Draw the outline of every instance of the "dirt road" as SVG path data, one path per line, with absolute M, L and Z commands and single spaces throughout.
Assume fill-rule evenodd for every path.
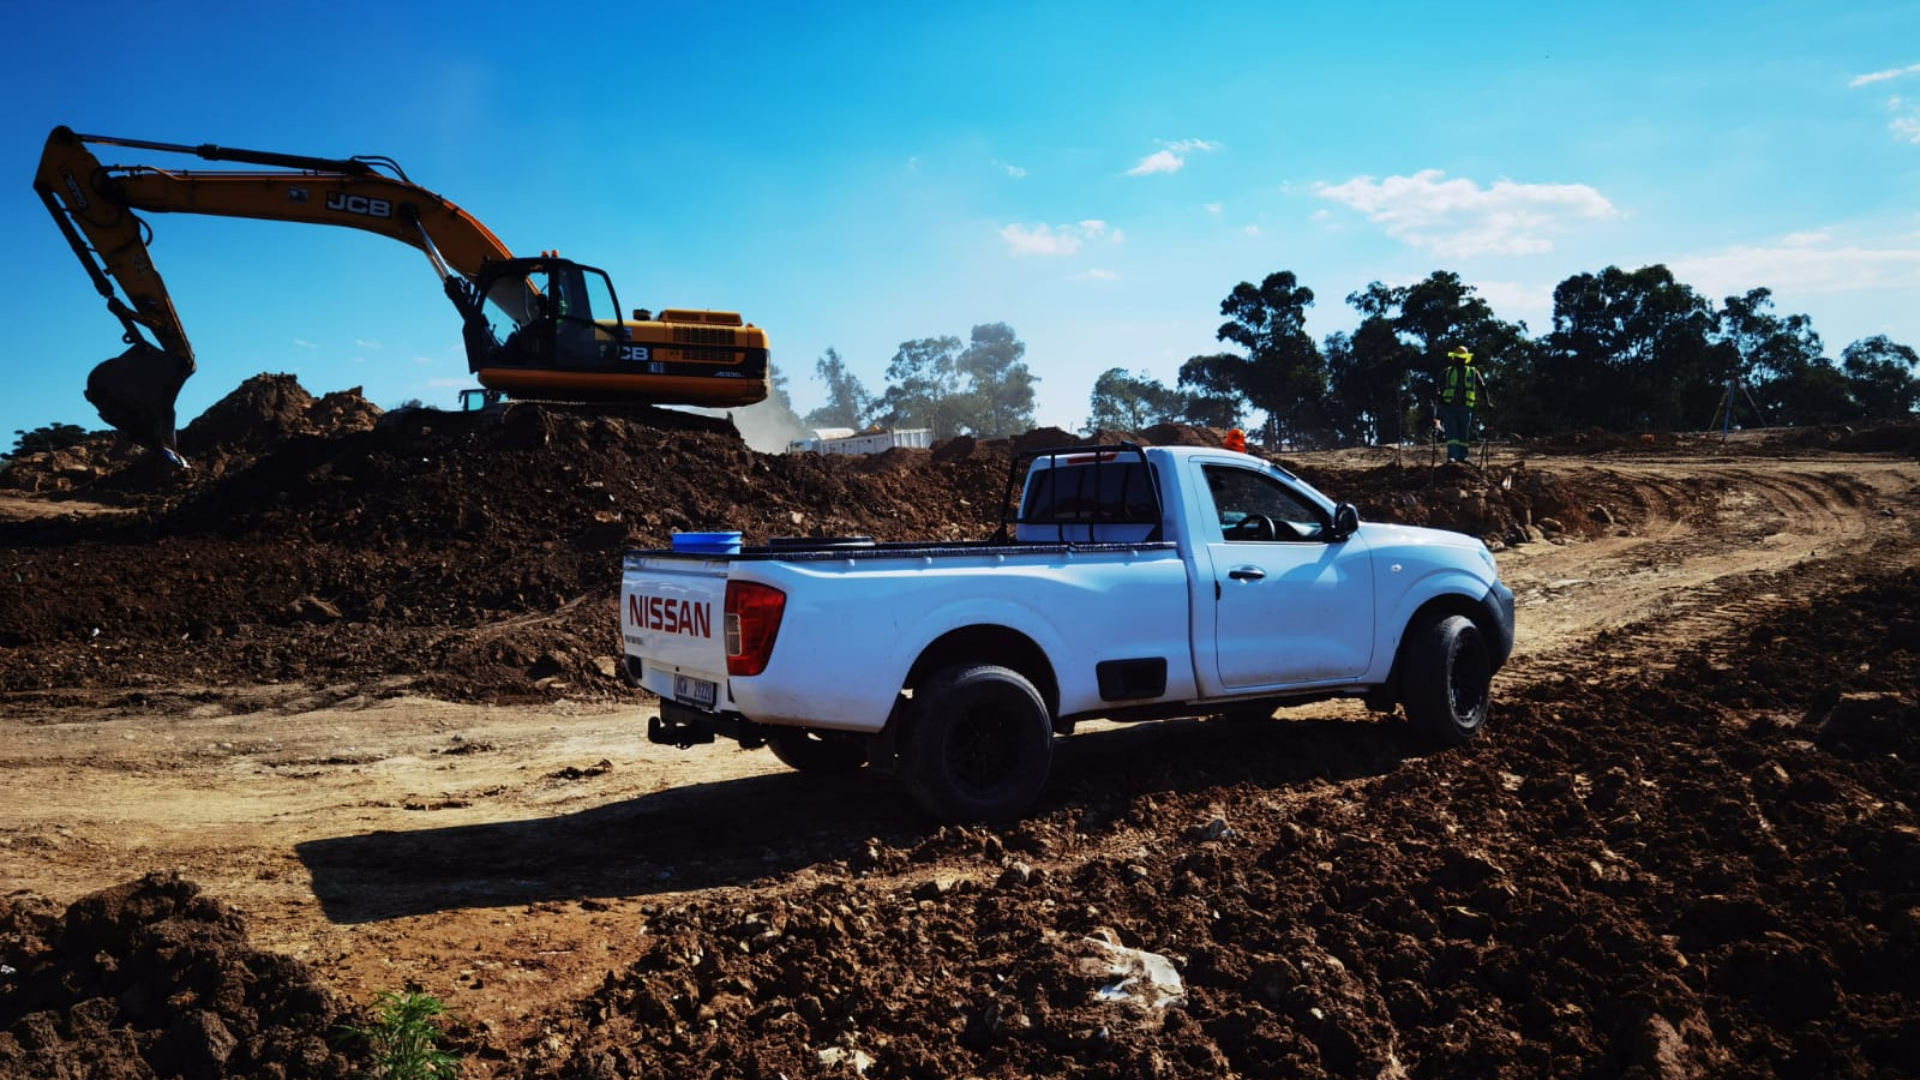
M 1268 781 L 1228 762 L 1242 755 L 1228 726 L 1195 721 L 1135 727 L 1090 724 L 1063 746 L 1035 828 L 1002 837 L 930 828 L 886 777 L 826 781 L 789 774 L 768 754 L 719 745 L 678 751 L 645 743 L 646 704 L 637 700 L 482 706 L 387 694 L 377 682 L 219 689 L 185 679 L 136 694 L 15 696 L 0 727 L 0 763 L 14 796 L 0 805 L 0 882 L 62 903 L 154 870 L 174 869 L 244 914 L 256 945 L 306 961 L 345 998 L 365 1002 L 378 991 L 416 984 L 444 998 L 463 1021 L 478 1075 L 591 1074 L 618 1025 L 608 992 L 694 910 L 711 914 L 806 906 L 822 889 L 853 890 L 872 900 L 991 888 L 1012 850 L 1027 870 L 1058 883 L 1146 859 L 1141 851 L 1201 847 L 1145 807 L 1219 806 L 1237 828 L 1256 805 L 1280 823 L 1379 803 L 1382 776 L 1406 776 L 1405 757 L 1358 706 L 1320 705 L 1282 714 L 1261 749 L 1307 758 L 1300 770 Z M 1919 566 L 1920 468 L 1903 458 L 1817 454 L 1759 459 L 1640 455 L 1597 463 L 1568 457 L 1529 460 L 1606 508 L 1593 539 L 1518 544 L 1498 556 L 1518 598 L 1519 642 L 1497 689 L 1502 701 L 1543 701 L 1560 685 L 1658 678 L 1702 642 L 1734 645 L 1777 612 L 1834 583 Z M 1470 760 L 1517 787 L 1535 782 L 1504 756 L 1532 708 L 1502 708 Z M 1345 1061 L 1318 1038 L 1316 1066 L 1334 1075 L 1367 1073 L 1371 1050 Z M 1456 843 L 1489 851 L 1463 816 Z

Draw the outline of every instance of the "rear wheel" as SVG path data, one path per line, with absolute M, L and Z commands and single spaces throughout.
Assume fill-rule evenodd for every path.
M 1032 682 L 1011 669 L 993 665 L 971 665 L 945 669 L 915 688 L 913 721 L 905 737 L 900 772 L 910 795 L 931 815 L 947 822 L 1008 821 L 1018 817 L 1038 795 L 1049 773 L 1053 734 L 1049 712 Z
M 833 731 L 813 731 L 801 729 L 784 729 L 768 735 L 768 745 L 776 758 L 794 770 L 804 773 L 823 775 L 836 775 L 856 771 L 867 763 L 867 736 L 863 734 Z
M 1445 745 L 1460 744 L 1473 737 L 1485 723 L 1489 707 L 1493 657 L 1484 636 L 1470 619 L 1458 615 L 1425 618 L 1410 631 L 1403 647 L 1402 701 L 1417 738 Z

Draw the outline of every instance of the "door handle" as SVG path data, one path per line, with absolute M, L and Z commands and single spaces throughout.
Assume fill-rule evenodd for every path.
M 1254 566 L 1244 566 L 1235 568 L 1229 572 L 1229 577 L 1236 580 L 1247 581 L 1255 581 L 1263 579 L 1266 575 L 1264 570 Z

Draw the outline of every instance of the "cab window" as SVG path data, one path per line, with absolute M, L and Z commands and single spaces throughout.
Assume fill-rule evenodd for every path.
M 1315 541 L 1322 540 L 1330 528 L 1330 520 L 1319 507 L 1273 477 L 1249 469 L 1225 465 L 1205 465 L 1204 470 L 1224 540 L 1231 542 Z

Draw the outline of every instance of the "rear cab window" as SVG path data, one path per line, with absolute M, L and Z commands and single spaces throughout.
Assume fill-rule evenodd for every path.
M 1106 453 L 1061 457 L 1050 467 L 1038 467 L 1031 473 L 1022 499 L 1016 536 L 1020 541 L 1084 541 L 1139 542 L 1159 526 L 1153 471 L 1145 461 L 1132 453 Z

